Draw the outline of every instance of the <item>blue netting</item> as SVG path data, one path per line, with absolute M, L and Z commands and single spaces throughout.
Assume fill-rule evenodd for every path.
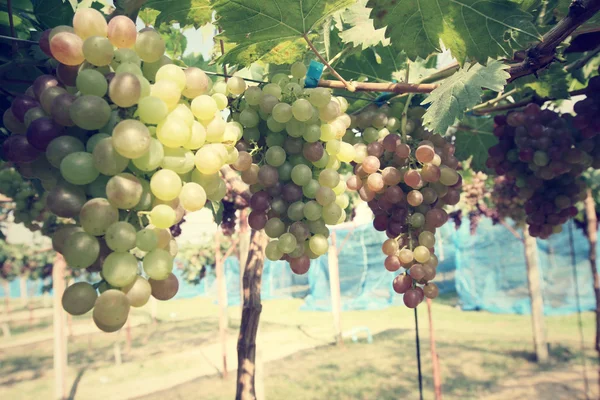
M 456 287 L 464 310 L 485 310 L 493 312 L 526 314 L 530 313 L 530 304 L 523 244 L 502 225 L 492 225 L 491 220 L 485 219 L 481 221 L 476 235 L 470 236 L 468 223 L 464 224 L 454 237 L 456 248 Z M 569 223 L 564 225 L 563 233 L 553 235 L 549 240 L 538 240 L 538 255 L 545 314 L 549 315 L 569 313 L 577 311 L 577 306 L 569 241 Z M 592 284 L 591 271 L 587 257 L 589 247 L 588 242 L 580 230 L 573 228 L 579 294 L 582 311 L 596 308 Z

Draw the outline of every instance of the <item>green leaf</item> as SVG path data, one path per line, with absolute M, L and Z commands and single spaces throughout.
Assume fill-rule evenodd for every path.
M 431 130 L 437 133 L 444 134 L 449 126 L 453 125 L 456 119 L 461 117 L 466 110 L 476 105 L 480 102 L 483 92 L 482 88 L 490 89 L 497 92 L 501 92 L 510 75 L 505 70 L 509 67 L 498 60 L 489 60 L 486 67 L 479 64 L 468 64 L 449 77 L 420 104 L 431 104 L 423 118 L 425 124 Z
M 143 8 L 150 8 L 159 12 L 155 22 L 155 26 L 159 26 L 164 23 L 169 24 L 175 22 L 180 23 L 181 27 L 192 26 L 196 28 L 212 21 L 212 11 L 209 0 L 150 0 L 145 3 Z
M 147 0 L 114 0 L 115 12 L 110 16 L 122 15 L 126 16 L 135 21 L 142 6 Z
M 69 2 L 63 2 L 63 0 L 34 0 L 32 1 L 34 13 L 38 21 L 46 28 L 52 28 L 61 25 L 72 25 L 72 23 L 74 12 L 73 8 Z
M 149 8 L 145 8 L 141 10 L 140 10 L 138 14 L 138 16 L 146 25 L 150 25 L 155 26 L 156 24 L 156 19 L 158 15 L 160 12 L 156 10 Z
M 211 211 L 213 215 L 215 221 L 217 225 L 220 225 L 223 219 L 223 207 L 221 202 L 210 201 L 208 204 Z
M 232 64 L 239 64 L 246 65 L 250 62 L 260 59 L 265 62 L 280 62 L 291 63 L 304 53 L 305 47 L 300 46 L 300 39 L 317 29 L 330 15 L 352 4 L 353 0 L 217 0 L 213 6 L 218 15 L 217 23 L 224 31 L 218 38 L 239 44 L 226 54 L 222 61 Z M 271 57 L 265 54 L 271 49 L 277 51 L 278 55 Z
M 485 163 L 488 157 L 488 149 L 499 142 L 493 134 L 494 121 L 492 117 L 465 117 L 456 128 L 454 145 L 456 149 L 455 156 L 459 161 L 465 161 L 471 158 L 471 168 L 476 171 L 483 171 L 487 170 Z
M 531 14 L 524 12 L 513 2 L 502 0 L 369 0 L 367 7 L 373 8 L 371 13 L 375 28 L 387 27 L 386 34 L 397 51 L 405 51 L 410 59 L 414 60 L 418 57 L 425 58 L 434 52 L 441 52 L 440 41 L 461 64 L 469 60 L 483 63 L 489 58 L 495 58 L 499 56 L 512 57 L 512 46 L 520 47 L 515 44 L 511 32 L 519 32 L 539 41 L 541 37 L 532 21 Z
M 406 57 L 404 53 L 398 53 L 390 46 L 377 45 L 379 46 L 366 49 L 359 53 L 348 56 L 344 61 L 337 64 L 335 69 L 347 79 L 358 81 L 385 82 L 390 82 L 392 79 L 392 74 L 396 71 L 403 70 L 406 66 Z
M 31 0 L 12 0 L 11 5 L 13 13 L 24 12 L 33 12 L 33 6 Z M 0 0 L 0 10 L 8 11 L 8 0 Z
M 520 82 L 524 86 L 532 89 L 541 97 L 549 97 L 561 99 L 569 98 L 568 89 L 569 91 L 567 80 L 568 74 L 563 67 L 563 66 L 557 63 L 552 63 L 549 68 L 539 73 L 539 79 L 532 75 L 526 77 L 524 82 Z
M 408 83 L 418 83 L 422 79 L 431 75 L 437 71 L 436 66 L 437 57 L 431 57 L 427 61 L 420 58 L 410 63 L 409 72 L 409 76 Z M 392 76 L 396 81 L 403 82 L 406 80 L 406 63 L 404 63 L 403 68 L 393 73 Z
M 339 35 L 345 43 L 352 43 L 353 46 L 365 49 L 379 44 L 388 45 L 390 40 L 385 37 L 385 28 L 375 29 L 373 22 L 369 17 L 370 9 L 365 8 L 368 0 L 360 0 L 340 14 L 340 18 L 342 27 L 348 24 L 350 28 L 341 28 Z

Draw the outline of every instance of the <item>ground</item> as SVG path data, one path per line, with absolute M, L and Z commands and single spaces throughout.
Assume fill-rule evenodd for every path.
M 127 348 L 125 330 L 117 334 L 95 333 L 87 315 L 73 319 L 69 342 L 69 378 L 67 383 L 71 398 L 87 400 L 100 399 L 233 399 L 235 387 L 235 345 L 240 313 L 239 307 L 230 307 L 226 349 L 229 374 L 223 379 L 223 365 L 218 333 L 218 307 L 206 297 L 160 303 L 158 307 L 158 323 L 151 323 L 151 306 L 135 311 L 132 320 L 132 346 Z M 367 327 L 373 336 L 373 343 L 367 343 L 365 333 L 359 333 L 357 342 L 346 336 L 343 345 L 335 345 L 332 319 L 330 313 L 300 311 L 301 299 L 285 299 L 265 301 L 259 334 L 259 377 L 257 387 L 266 399 L 306 399 L 418 399 L 418 385 L 413 311 L 400 307 L 392 307 L 384 310 L 343 312 L 342 317 L 343 330 L 348 331 L 355 327 Z M 445 399 L 491 399 L 525 398 L 551 400 L 558 399 L 584 399 L 584 371 L 593 397 L 597 398 L 597 365 L 593 349 L 594 319 L 593 313 L 583 313 L 584 359 L 579 338 L 577 315 L 546 317 L 546 327 L 552 360 L 543 367 L 534 362 L 530 320 L 528 316 L 491 314 L 484 312 L 463 312 L 454 305 L 455 299 L 450 297 L 434 303 L 432 312 Z M 52 398 L 53 392 L 51 311 L 43 308 L 36 308 L 32 325 L 27 310 L 15 310 L 8 316 L 12 337 L 0 340 L 0 398 L 13 400 Z M 419 307 L 419 315 L 424 398 L 433 399 L 432 369 L 427 309 L 425 303 Z M 122 364 L 116 365 L 115 358 L 121 352 Z

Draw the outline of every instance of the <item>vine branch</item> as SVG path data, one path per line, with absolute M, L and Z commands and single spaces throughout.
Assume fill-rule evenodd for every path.
M 540 97 L 536 95 L 532 95 L 517 102 L 493 107 L 485 108 L 473 108 L 472 111 L 477 115 L 483 115 L 496 112 L 510 110 L 526 106 L 527 104 L 532 103 L 542 104 L 547 101 L 557 100 L 555 97 Z M 569 96 L 575 96 L 585 94 L 585 89 L 580 89 L 569 92 Z
M 339 81 L 340 85 L 341 83 L 345 89 L 353 93 L 357 88 L 348 82 L 333 68 L 325 58 L 321 56 L 321 55 L 312 42 L 308 37 L 309 36 L 305 33 L 303 37 L 311 49 L 315 54 L 321 61 Z M 319 81 L 319 86 L 321 86 L 320 83 Z

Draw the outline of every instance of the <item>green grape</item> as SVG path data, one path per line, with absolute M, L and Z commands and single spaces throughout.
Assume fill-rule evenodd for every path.
M 195 168 L 192 172 L 192 181 L 202 186 L 207 194 L 213 193 L 219 186 L 222 181 L 218 172 L 211 174 L 204 174 Z
M 78 139 L 71 136 L 59 136 L 50 142 L 46 150 L 46 157 L 49 163 L 54 167 L 59 168 L 62 161 L 68 155 L 85 151 L 83 143 Z
M 94 36 L 89 36 L 83 43 L 83 54 L 86 60 L 91 64 L 95 66 L 107 66 L 112 62 L 114 54 L 114 49 L 112 44 L 106 37 Z
M 105 198 L 95 198 L 86 202 L 81 209 L 79 217 L 79 221 L 84 230 L 88 233 L 95 236 L 103 236 L 107 232 L 107 228 L 118 221 L 119 217 L 119 213 L 118 209 L 114 207 Z
M 158 280 L 162 280 L 167 279 L 173 268 L 173 259 L 169 252 L 163 249 L 159 248 L 148 252 L 143 259 L 143 267 L 145 272 L 151 279 Z
M 331 100 L 331 92 L 325 88 L 313 88 L 310 93 L 309 100 L 311 104 L 318 108 L 326 106 Z
M 278 249 L 282 252 L 286 254 L 288 254 L 292 252 L 296 249 L 297 243 L 296 237 L 293 234 L 289 233 L 284 233 L 279 237 L 278 244 Z
M 113 145 L 113 137 L 109 137 L 99 141 L 94 147 L 92 155 L 93 157 L 94 167 L 102 174 L 110 176 L 117 175 L 126 169 L 129 162 L 129 160 L 117 152 Z
M 336 198 L 335 203 L 342 208 L 342 210 L 346 209 L 349 205 L 350 203 L 350 199 L 348 195 L 343 193 L 341 194 L 336 196 Z
M 265 95 L 270 95 L 274 97 L 279 100 L 281 99 L 281 88 L 282 87 L 277 84 L 273 83 L 266 84 L 268 85 L 263 86 L 262 90 Z
M 60 253 L 64 253 L 64 247 L 69 237 L 74 233 L 79 232 L 83 232 L 82 228 L 73 224 L 67 224 L 59 227 L 52 235 L 52 248 L 56 251 Z
M 151 223 L 155 226 L 159 228 L 169 228 L 176 223 L 176 218 L 177 218 L 175 210 L 169 206 L 164 204 L 159 204 L 153 208 L 149 216 Z
M 318 125 L 314 124 L 312 124 L 307 126 L 302 136 L 303 136 L 304 140 L 310 143 L 313 143 L 319 140 L 321 136 L 321 129 Z
M 295 62 L 291 67 L 291 74 L 294 78 L 299 79 L 304 78 L 302 77 L 306 76 L 307 71 L 307 67 L 301 62 Z
M 310 199 L 315 199 L 318 189 L 321 187 L 318 181 L 314 179 L 311 179 L 307 184 L 302 187 L 302 189 L 304 196 Z
M 123 156 L 130 159 L 133 159 L 141 157 L 148 152 L 150 146 L 151 138 L 148 128 L 142 123 L 136 120 L 129 119 L 121 121 L 114 129 L 112 136 L 112 143 L 116 151 Z
M 457 183 L 459 179 L 459 174 L 454 170 L 450 168 L 445 166 L 441 166 L 440 169 L 440 175 L 439 182 L 443 185 L 447 186 L 451 186 Z
M 68 265 L 73 268 L 86 268 L 92 265 L 99 256 L 100 248 L 98 240 L 93 236 L 85 232 L 75 232 L 69 236 L 63 247 L 63 255 Z
M 93 312 L 93 318 L 94 322 L 99 329 L 105 332 L 116 332 L 124 326 L 127 320 L 130 308 L 130 305 L 126 295 L 121 291 L 113 289 L 108 289 L 99 296 L 95 304 Z
M 223 94 L 219 93 L 216 93 L 211 96 L 215 101 L 217 105 L 218 110 L 221 111 L 227 108 L 229 102 L 227 96 Z
M 155 77 L 156 82 L 163 80 L 168 80 L 176 83 L 182 91 L 185 89 L 187 80 L 186 75 L 181 68 L 174 64 L 167 64 L 160 67 L 157 71 Z
M 239 118 L 239 122 L 246 128 L 253 128 L 257 126 L 260 120 L 260 118 L 258 114 L 255 110 L 247 108 L 240 113 Z
M 289 162 L 284 162 L 278 169 L 279 178 L 281 182 L 285 182 L 291 180 L 291 172 L 293 168 L 292 164 Z
M 177 118 L 183 120 L 191 128 L 195 120 L 194 121 L 194 116 L 190 109 L 189 109 L 187 105 L 183 104 L 179 104 L 174 110 L 169 113 L 168 118 Z
M 26 128 L 23 123 L 16 118 L 12 112 L 10 107 L 3 113 L 3 124 L 6 129 L 14 134 L 22 134 L 26 133 Z
M 355 159 L 356 155 L 356 151 L 354 147 L 349 143 L 343 142 L 341 142 L 339 151 L 337 155 L 338 160 L 345 163 L 349 163 Z
M 40 97 L 40 103 L 44 111 L 48 114 L 51 114 L 52 106 L 56 98 L 61 95 L 67 93 L 66 90 L 61 87 L 56 86 L 54 87 L 50 87 L 43 91 Z M 26 126 L 28 125 L 25 121 Z
M 280 218 L 270 218 L 267 222 L 264 228 L 265 233 L 271 238 L 277 238 L 285 233 L 285 225 Z
M 89 153 L 93 153 L 94 150 L 97 144 L 102 140 L 110 137 L 110 135 L 105 133 L 98 133 L 91 136 L 86 143 L 85 148 L 85 150 Z
M 227 95 L 228 93 L 227 83 L 223 80 L 219 80 L 215 82 L 212 89 L 214 93 L 218 93 L 222 94 Z
M 210 175 L 218 172 L 224 164 L 227 153 L 226 151 L 224 155 L 221 151 L 221 146 L 224 150 L 224 145 L 214 144 L 210 144 L 204 146 L 197 151 L 195 157 L 195 164 L 197 169 L 202 173 L 206 175 Z
M 251 86 L 245 91 L 244 98 L 246 101 L 248 105 L 253 106 L 259 105 L 260 101 L 261 98 L 263 94 L 261 89 L 257 86 Z
M 314 221 L 320 219 L 323 211 L 322 212 L 323 207 L 320 204 L 313 200 L 311 200 L 306 203 L 304 207 L 303 212 L 305 218 L 310 221 Z
M 218 112 L 218 108 L 215 100 L 211 97 L 207 95 L 200 95 L 194 99 L 191 103 L 191 110 L 195 117 L 199 120 L 211 120 L 216 116 L 214 115 Z
M 326 254 L 328 250 L 329 246 L 328 242 L 325 236 L 321 234 L 314 234 L 309 240 L 309 246 L 311 251 L 318 256 Z
M 113 252 L 106 257 L 102 267 L 102 275 L 104 278 L 111 286 L 120 288 L 128 285 L 134 282 L 136 278 L 138 270 L 138 260 L 132 254 L 123 252 Z
M 194 156 L 193 152 L 182 148 L 173 149 L 166 147 L 164 149 L 164 156 L 161 163 L 161 167 L 164 169 L 168 169 L 174 171 L 178 174 L 184 174 L 193 170 L 194 168 Z
M 152 193 L 161 200 L 166 201 L 170 201 L 178 197 L 181 191 L 182 183 L 180 177 L 173 171 L 164 169 L 156 172 L 152 177 L 150 182 Z
M 110 177 L 105 175 L 100 174 L 95 181 L 91 183 L 86 186 L 86 193 L 89 197 L 96 198 L 102 198 L 106 199 L 107 197 L 106 190 L 106 186 Z
M 143 251 L 148 252 L 153 250 L 157 248 L 158 244 L 158 235 L 154 229 L 144 229 L 137 232 L 136 237 L 136 247 Z
M 158 139 L 163 145 L 174 148 L 182 147 L 184 145 L 188 143 L 191 137 L 191 129 L 184 121 L 172 118 L 168 118 L 158 125 L 156 133 Z
M 116 74 L 125 74 L 125 73 L 133 75 L 139 78 L 143 77 L 143 73 L 141 72 L 141 68 L 136 64 L 128 62 L 125 62 L 118 66 L 115 71 Z
M 111 116 L 111 109 L 107 102 L 101 97 L 89 95 L 84 95 L 79 97 L 73 102 L 69 111 L 69 114 L 72 120 L 77 126 L 86 130 L 96 130 L 101 128 L 108 123 Z
M 297 119 L 293 118 L 287 122 L 285 127 L 288 134 L 292 137 L 302 137 L 305 133 L 307 129 L 307 126 L 305 122 L 298 121 Z M 279 103 L 282 104 L 286 104 L 284 103 Z
M 137 211 L 146 211 L 151 209 L 152 205 L 153 197 L 151 192 L 150 185 L 149 181 L 145 180 L 146 179 L 139 178 L 140 183 L 142 187 L 142 194 L 139 201 L 133 209 Z
M 266 246 L 265 250 L 265 254 L 268 259 L 272 261 L 276 261 L 282 258 L 284 254 L 281 250 L 280 250 L 278 245 L 279 241 L 278 240 L 274 240 L 270 242 Z
M 280 86 L 281 87 L 285 87 L 290 81 L 290 79 L 288 75 L 284 73 L 278 73 L 274 75 L 273 75 L 271 79 L 271 82 L 276 84 Z
M 324 236 L 328 236 L 329 235 L 327 226 L 326 228 L 325 222 L 321 219 L 314 221 L 308 221 L 307 224 L 310 232 L 316 234 L 320 234 Z
M 247 86 L 245 80 L 239 77 L 235 76 L 229 78 L 227 82 L 227 88 L 230 93 L 236 96 L 238 96 L 245 92 Z
M 339 184 L 340 180 L 340 176 L 338 172 L 332 169 L 325 169 L 319 173 L 319 183 L 323 186 L 330 187 L 328 188 L 333 188 L 337 186 Z
M 197 121 L 193 121 L 191 129 L 191 133 L 190 138 L 186 144 L 183 147 L 189 150 L 196 150 L 202 147 L 206 141 L 206 131 L 203 125 Z
M 173 64 L 173 62 L 168 56 L 163 54 L 158 61 L 152 62 L 144 62 L 142 66 L 143 75 L 151 82 L 155 82 L 156 74 L 158 70 L 164 65 Z M 190 96 L 185 96 L 188 97 Z
M 224 139 L 224 135 L 226 126 L 226 122 L 222 118 L 220 115 L 216 115 L 209 123 L 205 125 L 206 127 L 206 141 L 210 143 L 221 143 Z
M 225 183 L 221 180 L 218 187 L 213 191 L 211 193 L 207 194 L 208 199 L 213 202 L 220 202 L 225 196 L 227 192 L 227 189 Z
M 281 147 L 277 146 L 273 146 L 268 149 L 265 155 L 265 159 L 268 164 L 275 167 L 279 167 L 284 163 L 286 158 L 286 154 L 285 150 Z
M 77 282 L 68 287 L 64 292 L 61 301 L 64 310 L 71 315 L 82 315 L 88 312 L 93 308 L 97 298 L 96 290 L 93 286 L 86 282 Z
M 340 206 L 335 203 L 332 203 L 322 207 L 322 218 L 326 224 L 333 225 L 337 224 L 341 217 L 343 211 Z
M 165 152 L 165 148 L 156 138 L 151 138 L 149 148 L 147 152 L 142 156 L 138 158 L 133 159 L 132 162 L 136 167 L 143 171 L 153 171 L 158 168 L 161 164 L 164 157 Z
M 108 181 L 106 189 L 107 193 L 107 197 L 111 204 L 120 209 L 131 209 L 137 205 L 140 201 L 143 193 L 143 188 L 139 179 L 133 175 L 128 173 L 122 173 L 114 176 Z
M 180 193 L 179 197 L 182 207 L 188 212 L 198 211 L 203 208 L 206 203 L 207 195 L 205 189 L 200 185 L 193 182 L 189 182 L 184 184 Z
M 273 108 L 272 115 L 273 119 L 278 123 L 285 124 L 292 119 L 292 108 L 289 104 L 285 103 L 279 103 Z
M 122 108 L 127 108 L 136 105 L 141 95 L 141 83 L 137 76 L 133 74 L 124 72 L 120 72 L 113 77 L 109 85 L 109 97 L 113 103 Z
M 143 62 L 157 62 L 165 52 L 165 44 L 160 34 L 154 30 L 146 30 L 138 34 L 135 46 L 135 50 Z
M 292 180 L 296 185 L 303 186 L 307 185 L 311 181 L 312 177 L 312 173 L 311 168 L 303 164 L 299 164 L 294 166 L 292 170 L 291 175 Z
M 288 218 L 293 221 L 299 221 L 304 218 L 304 204 L 302 201 L 298 201 L 293 203 L 288 207 L 287 214 Z
M 91 183 L 98 177 L 100 172 L 95 168 L 92 154 L 83 151 L 81 152 L 75 152 L 68 155 L 61 160 L 60 168 L 61 174 L 67 182 L 77 185 L 83 185 Z
M 121 64 L 130 63 L 135 65 L 139 67 L 141 66 L 141 59 L 133 49 L 127 48 L 121 48 L 114 51 L 114 57 L 111 66 L 115 71 Z
M 275 120 L 272 116 L 269 116 L 267 120 L 267 126 L 270 131 L 275 132 L 280 132 L 284 130 L 285 128 L 285 124 L 280 123 L 276 121 Z
M 122 288 L 122 290 L 126 295 L 129 302 L 130 306 L 135 307 L 141 307 L 145 305 L 148 301 L 151 295 L 151 287 L 149 282 L 141 276 L 137 276 L 134 282 Z
M 175 108 L 179 102 L 181 97 L 181 91 L 176 83 L 168 80 L 165 80 L 157 82 L 151 86 L 151 96 L 159 98 L 164 101 L 167 106 L 170 111 Z
M 208 92 L 212 83 L 208 77 L 205 72 L 198 68 L 193 67 L 189 67 L 184 70 L 186 77 L 186 87 L 182 94 L 189 99 L 192 99 Z
M 107 246 L 112 250 L 116 252 L 125 252 L 134 248 L 136 244 L 136 229 L 129 222 L 120 221 L 110 224 L 106 230 L 105 239 Z
M 322 186 L 317 190 L 316 195 L 316 197 L 315 197 L 317 201 L 320 205 L 325 206 L 330 204 L 334 202 L 336 198 L 336 195 L 332 189 L 324 186 Z
M 422 246 L 417 246 L 413 251 L 414 257 L 417 262 L 422 264 L 428 262 L 430 259 L 431 255 L 429 250 L 427 247 L 420 245 Z
M 150 83 L 147 79 L 140 75 L 136 75 L 140 83 L 141 88 L 140 99 L 140 100 L 151 95 L 151 87 Z M 139 105 L 139 100 L 138 103 Z
M 313 108 L 309 101 L 305 99 L 297 99 L 292 105 L 292 111 L 293 115 L 297 120 L 302 122 L 307 121 L 312 117 L 313 113 Z

